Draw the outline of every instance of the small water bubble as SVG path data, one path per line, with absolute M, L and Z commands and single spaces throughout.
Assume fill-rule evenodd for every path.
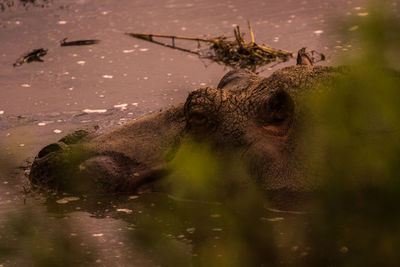
M 186 31 L 188 29 L 185 27 L 181 27 L 182 32 L 183 31 Z
M 85 65 L 86 62 L 84 61 L 77 61 L 77 64 L 80 65 Z
M 24 147 L 26 145 L 22 143 L 18 145 L 21 147 Z
M 0 115 L 3 115 L 4 114 L 4 110 L 0 110 Z
M 136 50 L 132 49 L 130 50 L 124 50 L 121 52 L 126 53 L 131 53 L 135 51 Z
M 370 14 L 367 12 L 361 12 L 356 14 L 358 15 L 356 16 L 362 16 L 360 17 L 367 16 Z
M 146 48 L 140 48 L 139 51 L 144 52 L 148 51 L 150 49 Z
M 138 103 L 132 103 L 133 106 L 138 106 Z
M 26 83 L 24 84 L 22 84 L 21 87 L 23 87 L 27 88 L 31 87 L 31 85 Z
M 112 79 L 113 77 L 113 75 L 103 75 L 102 77 L 106 79 Z
M 67 24 L 67 21 L 61 20 L 62 21 L 58 21 L 59 26 L 60 25 L 64 25 Z
M 62 130 L 56 129 L 52 131 L 57 134 L 62 133 Z
M 150 78 L 146 76 L 142 78 L 145 80 L 148 80 Z
M 15 21 L 16 26 L 17 25 L 20 25 L 22 23 L 19 21 Z

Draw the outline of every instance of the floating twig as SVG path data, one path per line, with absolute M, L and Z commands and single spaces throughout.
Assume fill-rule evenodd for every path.
M 69 42 L 65 41 L 69 38 L 65 38 L 61 41 L 60 42 L 60 46 L 79 46 L 90 45 L 97 44 L 101 41 L 100 40 L 92 39 L 88 40 L 84 40 L 68 41 Z
M 40 49 L 34 49 L 33 51 L 29 52 L 17 59 L 15 63 L 12 65 L 15 67 L 20 66 L 25 63 L 30 63 L 35 61 L 39 62 L 43 62 L 44 61 L 40 58 L 46 55 L 48 50 L 43 48 L 38 48 Z

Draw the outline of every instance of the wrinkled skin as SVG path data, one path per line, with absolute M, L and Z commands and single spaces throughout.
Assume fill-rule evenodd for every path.
M 327 67 L 293 66 L 277 71 L 268 78 L 261 77 L 246 71 L 231 71 L 223 77 L 217 88 L 201 88 L 189 94 L 185 103 L 139 119 L 108 133 L 93 137 L 83 131 L 67 136 L 55 144 L 51 144 L 40 151 L 32 166 L 30 180 L 34 184 L 67 191 L 89 191 L 96 187 L 114 191 L 134 191 L 147 184 L 168 174 L 167 163 L 171 160 L 183 139 L 189 136 L 210 143 L 217 150 L 233 153 L 245 163 L 252 178 L 265 190 L 312 191 L 316 184 L 305 176 L 305 167 L 296 139 L 303 126 L 305 120 L 301 102 L 302 97 L 320 83 L 328 84 L 342 73 L 343 69 Z

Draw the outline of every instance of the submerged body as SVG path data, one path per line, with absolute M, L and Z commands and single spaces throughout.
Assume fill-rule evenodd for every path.
M 40 151 L 32 166 L 30 179 L 33 184 L 46 186 L 55 189 L 84 192 L 91 190 L 95 187 L 115 191 L 134 191 L 146 184 L 166 175 L 169 171 L 168 164 L 174 157 L 182 142 L 187 138 L 211 144 L 216 153 L 228 153 L 243 162 L 250 177 L 266 190 L 308 191 L 316 187 L 315 182 L 305 177 L 306 169 L 297 140 L 305 121 L 303 108 L 301 102 L 303 97 L 320 84 L 329 84 L 342 74 L 343 70 L 339 68 L 327 67 L 293 66 L 277 71 L 267 78 L 245 71 L 231 71 L 223 77 L 217 88 L 201 88 L 189 94 L 185 103 L 144 117 L 110 132 L 97 136 L 81 131 L 63 138 L 57 143 L 49 145 Z

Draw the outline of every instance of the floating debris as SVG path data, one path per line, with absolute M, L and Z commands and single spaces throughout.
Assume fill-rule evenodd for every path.
M 125 104 L 119 104 L 112 106 L 115 108 L 120 108 L 122 111 L 127 109 L 128 104 L 124 103 Z
M 52 131 L 57 134 L 62 133 L 62 130 L 56 129 Z
M 67 198 L 63 198 L 56 201 L 56 203 L 61 204 L 66 204 L 72 201 L 76 201 L 80 199 L 79 197 L 65 197 Z
M 282 221 L 285 219 L 282 217 L 277 217 L 273 218 L 267 218 L 266 220 L 270 222 L 277 222 Z
M 103 75 L 102 77 L 106 79 L 112 79 L 113 77 L 113 75 Z
M 67 41 L 69 42 L 65 41 L 69 38 L 64 38 L 64 39 L 60 41 L 60 46 L 78 46 L 91 45 L 100 43 L 100 40 L 93 39 L 85 40 Z
M 2 110 L 0 110 L 0 115 L 3 115 L 4 113 L 4 111 Z
M 357 25 L 355 25 L 350 27 L 349 26 L 348 31 L 355 31 L 360 27 Z
M 67 24 L 67 21 L 66 21 L 60 20 L 62 21 L 58 21 L 59 26 L 60 25 L 64 25 Z
M 235 40 L 229 40 L 224 36 L 212 38 L 207 38 L 189 37 L 170 35 L 139 33 L 124 33 L 127 35 L 136 38 L 144 40 L 167 47 L 190 53 L 195 54 L 202 58 L 210 59 L 218 63 L 222 63 L 228 66 L 250 69 L 254 71 L 258 67 L 263 66 L 276 61 L 286 61 L 293 56 L 293 52 L 284 50 L 277 49 L 265 46 L 259 45 L 255 43 L 254 34 L 250 23 L 248 22 L 251 40 L 249 43 L 245 41 L 239 27 L 234 28 L 234 32 Z M 199 47 L 195 50 L 179 47 L 175 45 L 176 40 L 196 41 Z M 172 40 L 172 44 L 167 44 L 153 39 L 155 38 L 164 38 Z M 209 47 L 204 50 L 200 49 L 202 43 L 206 43 Z
M 107 109 L 84 109 L 83 112 L 88 113 L 103 113 L 107 112 Z
M 15 67 L 20 66 L 25 63 L 30 63 L 35 61 L 39 62 L 43 62 L 44 61 L 40 58 L 47 54 L 48 49 L 40 48 L 38 49 L 34 49 L 33 51 L 29 52 L 17 59 L 15 63 L 12 65 Z
M 339 250 L 341 253 L 346 254 L 349 250 L 346 246 L 342 246 Z
M 315 34 L 318 36 L 319 36 L 325 31 L 321 30 L 315 30 L 314 33 Z
M 101 233 L 96 233 L 98 234 L 92 234 L 93 237 L 101 237 L 105 234 Z
M 194 228 L 187 228 L 186 230 L 189 234 L 193 234 L 194 233 L 196 229 Z
M 125 209 L 121 208 L 116 210 L 119 212 L 123 212 L 127 214 L 131 214 L 133 211 L 129 209 Z

